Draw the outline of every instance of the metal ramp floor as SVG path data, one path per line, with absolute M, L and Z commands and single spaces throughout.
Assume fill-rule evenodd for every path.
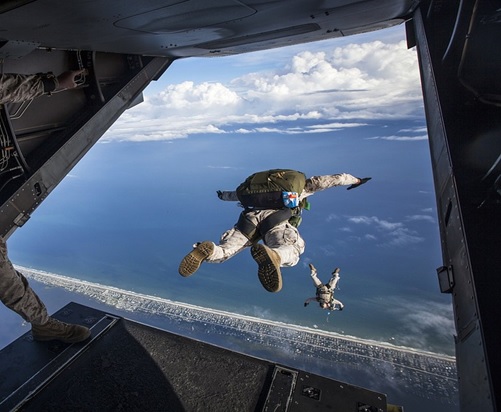
M 386 396 L 351 385 L 275 364 L 157 329 L 72 302 L 53 315 L 61 321 L 83 324 L 92 328 L 92 337 L 85 342 L 71 345 L 55 342 L 34 342 L 29 331 L 0 352 L 0 411 L 193 411 L 346 411 L 387 412 Z

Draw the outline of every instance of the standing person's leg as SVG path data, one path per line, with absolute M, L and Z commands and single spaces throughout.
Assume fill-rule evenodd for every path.
M 4 305 L 18 314 L 26 321 L 31 323 L 42 324 L 47 322 L 49 317 L 45 306 L 29 285 L 27 279 L 20 273 L 15 270 L 7 255 L 7 247 L 5 241 L 0 236 L 0 299 Z
M 15 312 L 32 325 L 32 334 L 34 339 L 39 341 L 58 340 L 68 343 L 80 342 L 88 338 L 91 333 L 89 329 L 83 326 L 63 323 L 49 316 L 46 307 L 29 285 L 27 279 L 20 273 L 14 269 L 12 264 L 7 255 L 7 248 L 4 240 L 0 236 L 0 299 L 7 307 Z

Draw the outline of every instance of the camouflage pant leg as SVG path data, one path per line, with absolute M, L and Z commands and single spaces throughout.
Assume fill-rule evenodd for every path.
M 330 279 L 330 280 L 328 284 L 331 289 L 333 290 L 335 289 L 340 278 L 341 277 L 337 274 Z
M 267 232 L 264 237 L 264 244 L 277 252 L 281 260 L 281 266 L 294 266 L 299 262 L 300 256 L 305 251 L 305 243 L 298 231 L 298 230 L 287 222 L 283 222 Z
M 4 239 L 0 236 L 0 299 L 3 304 L 21 316 L 25 320 L 30 323 L 39 324 L 45 323 L 48 318 L 46 307 L 29 285 L 27 279 L 20 273 L 14 269 L 7 255 L 7 248 Z
M 250 247 L 251 243 L 246 236 L 242 234 L 239 230 L 235 228 L 235 227 L 223 233 L 220 240 L 218 245 L 215 245 L 212 255 L 208 257 L 206 261 L 209 263 L 221 263 L 229 259 L 240 252 L 244 249 Z
M 316 274 L 316 271 L 315 273 L 311 275 L 312 280 L 315 286 L 316 287 L 318 288 L 322 286 L 322 283 L 318 278 Z

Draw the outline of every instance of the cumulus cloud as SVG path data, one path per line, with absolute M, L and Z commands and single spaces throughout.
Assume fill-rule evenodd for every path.
M 422 105 L 422 98 L 415 49 L 408 50 L 405 42 L 387 43 L 376 41 L 338 47 L 334 41 L 322 43 L 323 51 L 303 51 L 289 57 L 289 61 L 279 69 L 255 71 L 227 81 L 201 82 L 190 80 L 168 85 L 161 91 L 151 95 L 145 94 L 144 102 L 128 110 L 102 138 L 103 142 L 115 140 L 141 141 L 178 139 L 201 133 L 281 133 L 286 134 L 309 133 L 327 133 L 366 125 L 373 119 L 395 119 L 423 115 L 417 112 Z M 406 140 L 405 136 L 378 136 L 377 138 L 391 140 Z M 427 138 L 421 132 L 420 136 L 406 135 L 408 140 L 421 140 Z M 301 120 L 309 120 L 308 126 Z M 312 49 L 311 45 L 304 48 Z
M 176 85 L 169 85 L 165 90 L 150 98 L 150 105 L 164 109 L 182 110 L 187 109 L 196 113 L 215 108 L 219 110 L 237 105 L 240 100 L 238 94 L 232 91 L 225 86 L 219 83 L 212 83 L 204 82 L 200 84 L 196 84 L 190 80 Z
M 326 119 L 373 118 L 381 118 L 407 115 L 414 110 L 416 103 L 421 100 L 421 96 L 415 50 L 407 50 L 405 42 L 390 44 L 376 41 L 362 44 L 353 44 L 343 47 L 336 47 L 329 51 L 312 52 L 306 51 L 299 53 L 293 57 L 290 64 L 280 73 L 269 73 L 268 77 L 258 73 L 252 73 L 235 80 L 234 84 L 245 90 L 245 98 L 249 101 L 266 101 L 269 107 L 279 110 L 285 109 L 284 102 L 289 106 L 301 107 L 305 104 L 323 113 Z

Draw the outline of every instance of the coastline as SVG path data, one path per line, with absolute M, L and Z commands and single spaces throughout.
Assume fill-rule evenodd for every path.
M 401 346 L 379 341 L 359 338 L 355 336 L 341 334 L 334 332 L 272 320 L 228 312 L 217 309 L 203 307 L 187 303 L 125 290 L 112 286 L 91 282 L 18 265 L 14 265 L 16 269 L 23 273 L 26 277 L 50 286 L 61 287 L 72 292 L 79 293 L 127 312 L 132 312 L 139 310 L 145 314 L 148 302 L 153 302 L 163 305 L 168 305 L 213 315 L 217 315 L 249 322 L 265 324 L 271 326 L 287 328 L 293 330 L 366 345 L 370 345 L 402 352 L 435 358 L 441 360 L 455 363 L 455 357 L 448 355 L 405 346 Z M 163 314 L 160 312 L 151 312 L 151 314 Z M 120 305 L 113 305 L 113 300 Z M 125 297 L 129 298 L 124 302 Z

